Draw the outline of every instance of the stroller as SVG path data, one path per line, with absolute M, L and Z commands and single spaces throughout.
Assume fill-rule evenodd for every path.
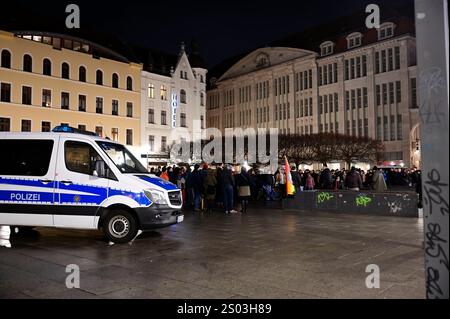
M 275 182 L 272 174 L 262 174 L 260 175 L 259 176 L 259 181 L 261 186 L 260 191 L 260 195 L 259 193 L 258 199 L 264 198 L 267 201 L 276 201 L 280 199 L 281 195 L 279 191 L 276 187 L 274 187 Z

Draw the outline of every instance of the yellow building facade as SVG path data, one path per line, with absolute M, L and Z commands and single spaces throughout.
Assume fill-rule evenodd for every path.
M 113 51 L 88 41 L 64 35 L 41 33 L 14 34 L 9 32 L 0 31 L 0 82 L 1 86 L 0 105 L 0 131 L 29 131 L 36 132 L 47 131 L 58 125 L 65 124 L 84 130 L 96 132 L 100 135 L 125 144 L 132 150 L 139 149 L 141 134 L 140 122 L 141 116 L 141 102 L 140 81 L 142 65 L 131 62 Z

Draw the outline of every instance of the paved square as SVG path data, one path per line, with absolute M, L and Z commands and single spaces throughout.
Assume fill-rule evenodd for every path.
M 251 209 L 247 214 L 225 215 L 221 213 L 203 214 L 187 212 L 183 223 L 157 231 L 143 234 L 131 244 L 108 246 L 100 232 L 38 228 L 29 235 L 11 238 L 11 248 L 0 247 L 0 298 L 368 298 L 425 298 L 422 219 L 345 215 L 322 213 L 317 214 L 286 212 L 275 209 Z M 65 270 L 68 264 L 77 264 L 81 269 L 80 289 L 67 289 L 65 283 L 67 274 Z M 378 264 L 381 273 L 380 289 L 366 289 L 367 264 Z

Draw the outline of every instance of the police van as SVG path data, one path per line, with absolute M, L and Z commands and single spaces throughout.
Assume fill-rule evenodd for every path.
M 136 158 L 121 144 L 98 136 L 94 133 L 82 131 L 66 126 L 60 126 L 48 133 L 0 133 L 0 225 L 21 226 L 38 226 L 83 229 L 102 229 L 108 239 L 116 243 L 123 243 L 132 240 L 139 230 L 143 231 L 175 224 L 183 221 L 181 191 L 173 184 L 150 174 Z

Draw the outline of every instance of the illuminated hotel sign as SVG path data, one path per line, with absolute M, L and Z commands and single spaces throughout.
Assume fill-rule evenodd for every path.
M 171 98 L 172 116 L 172 127 L 175 128 L 176 126 L 176 113 L 178 106 L 177 94 L 176 93 L 172 93 Z

